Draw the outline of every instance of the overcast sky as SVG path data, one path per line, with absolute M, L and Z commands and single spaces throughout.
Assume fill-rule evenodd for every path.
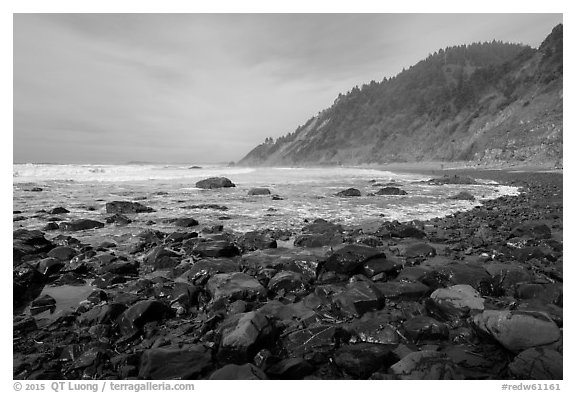
M 340 92 L 345 93 L 354 86 L 392 76 L 437 50 L 449 46 L 495 39 L 538 46 L 555 25 L 563 21 L 560 14 L 262 14 L 15 14 L 14 22 L 14 162 L 115 163 L 134 161 L 208 163 L 238 160 L 267 137 L 277 137 L 290 132 L 321 110 L 329 107 Z

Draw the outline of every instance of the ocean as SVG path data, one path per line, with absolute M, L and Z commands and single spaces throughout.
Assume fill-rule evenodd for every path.
M 118 200 L 137 201 L 156 210 L 152 213 L 141 213 L 132 217 L 134 221 L 126 226 L 107 225 L 103 228 L 73 233 L 75 237 L 91 243 L 131 233 L 135 234 L 146 228 L 170 232 L 176 231 L 169 219 L 191 216 L 200 222 L 200 227 L 221 224 L 227 229 L 242 232 L 266 228 L 298 230 L 308 221 L 321 218 L 348 226 L 352 226 L 396 220 L 403 221 L 431 219 L 470 209 L 485 200 L 519 193 L 517 188 L 480 180 L 481 185 L 432 185 L 420 183 L 430 175 L 397 173 L 373 169 L 340 167 L 332 168 L 251 168 L 202 165 L 198 168 L 188 165 L 81 165 L 15 164 L 13 168 L 13 209 L 21 212 L 14 215 L 25 218 L 13 222 L 13 228 L 42 229 L 50 216 L 44 212 L 59 206 L 69 209 L 70 213 L 61 216 L 65 220 L 87 218 L 104 222 L 109 215 L 105 210 L 106 202 Z M 237 185 L 234 189 L 203 190 L 195 187 L 195 182 L 213 176 L 225 176 Z M 401 196 L 367 196 L 381 189 L 374 184 L 396 182 L 408 194 Z M 267 187 L 282 200 L 274 200 L 269 196 L 249 196 L 248 191 L 254 187 Z M 334 196 L 337 192 L 351 187 L 359 189 L 363 196 L 345 198 Z M 452 200 L 447 198 L 461 191 L 468 191 L 476 197 L 475 201 Z M 201 204 L 214 204 L 225 206 L 227 210 L 190 208 Z M 60 234 L 56 229 L 48 237 Z M 43 191 L 31 191 L 36 187 Z

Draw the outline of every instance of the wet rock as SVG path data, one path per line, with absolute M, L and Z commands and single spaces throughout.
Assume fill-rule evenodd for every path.
M 342 311 L 349 315 L 360 317 L 366 312 L 381 309 L 384 305 L 384 298 L 383 296 L 374 285 L 365 281 L 355 281 L 347 285 L 345 290 L 334 297 L 334 302 L 339 305 Z
M 269 189 L 267 188 L 253 188 L 248 191 L 248 195 L 250 196 L 265 195 L 270 195 L 271 193 Z
M 385 187 L 380 189 L 380 190 L 376 192 L 376 195 L 407 195 L 407 192 L 397 187 Z
M 192 205 L 183 207 L 183 208 L 190 209 L 207 209 L 224 211 L 228 210 L 228 207 L 223 205 L 211 204 L 200 204 L 198 205 Z
M 41 229 L 44 231 L 51 231 L 59 229 L 59 225 L 57 223 L 53 222 L 49 222 Z
M 339 192 L 334 196 L 343 197 L 357 197 L 361 196 L 361 192 L 357 189 L 353 188 L 349 188 L 347 189 Z
M 265 373 L 261 369 L 250 363 L 247 363 L 242 365 L 229 364 L 219 369 L 212 373 L 209 379 L 212 380 L 266 380 L 268 379 Z
M 470 177 L 466 176 L 452 175 L 445 175 L 441 178 L 434 178 L 427 181 L 427 183 L 435 185 L 454 184 L 466 184 L 470 185 L 479 184 L 477 181 Z
M 57 260 L 64 261 L 68 261 L 78 254 L 78 252 L 74 249 L 70 247 L 64 246 L 60 246 L 54 248 L 47 253 L 48 257 L 56 258 Z
M 492 281 L 494 286 L 500 289 L 509 295 L 513 293 L 518 283 L 531 282 L 533 277 L 530 271 L 526 269 L 523 265 L 513 263 L 509 264 L 499 263 L 491 263 L 483 266 L 489 273 L 493 279 Z
M 21 261 L 24 256 L 30 255 L 34 255 L 50 251 L 55 246 L 52 242 L 46 239 L 41 231 L 35 230 L 32 231 L 24 229 L 18 229 L 13 232 L 13 264 L 15 265 Z
M 436 267 L 430 272 L 425 275 L 420 281 L 434 289 L 460 284 L 467 284 L 478 290 L 485 283 L 491 281 L 491 277 L 483 267 L 479 265 L 460 263 L 449 263 L 447 265 Z
M 62 222 L 58 225 L 60 229 L 66 231 L 79 231 L 93 229 L 98 228 L 102 228 L 106 225 L 98 221 L 87 219 L 80 219 L 67 222 Z
M 232 362 L 242 362 L 253 358 L 256 353 L 264 346 L 271 341 L 275 332 L 274 326 L 263 313 L 256 311 L 234 315 L 230 320 L 223 322 L 221 329 L 221 340 L 218 355 L 220 359 Z
M 306 286 L 302 274 L 296 272 L 290 271 L 280 271 L 271 278 L 268 284 L 268 289 L 274 293 L 280 293 L 281 291 L 284 293 L 304 293 Z
M 133 221 L 126 216 L 125 215 L 117 213 L 113 215 L 106 218 L 106 223 L 114 223 L 118 225 L 127 225 L 129 224 Z
M 218 301 L 221 299 L 227 299 L 228 301 L 241 300 L 251 300 L 264 297 L 266 294 L 266 290 L 257 280 L 246 274 L 238 272 L 230 273 L 217 274 L 211 277 L 208 281 L 206 287 L 214 301 Z
M 13 270 L 13 304 L 15 308 L 18 307 L 35 298 L 39 295 L 46 281 L 46 277 L 31 266 L 24 264 Z
M 117 284 L 126 283 L 126 278 L 121 275 L 116 274 L 108 272 L 96 278 L 92 283 L 92 285 L 98 288 L 105 289 L 112 287 Z
M 356 244 L 350 244 L 352 245 L 347 245 L 334 252 L 323 262 L 319 268 L 323 271 L 330 271 L 343 274 L 351 274 L 355 271 L 360 269 L 367 261 L 374 259 L 385 259 L 386 255 L 378 249 L 372 247 Z
M 276 240 L 272 238 L 269 234 L 263 232 L 257 231 L 252 231 L 250 232 L 245 232 L 242 236 L 238 238 L 237 243 L 244 251 L 252 251 L 260 249 L 277 248 L 277 244 Z
M 201 345 L 190 345 L 182 348 L 155 348 L 144 351 L 141 357 L 140 365 L 138 375 L 141 379 L 165 380 L 180 379 L 197 379 L 210 369 L 212 364 L 212 357 L 209 349 Z
M 290 333 L 283 339 L 283 344 L 289 356 L 289 357 L 302 358 L 314 364 L 327 361 L 331 353 L 336 348 L 336 340 L 339 330 L 335 325 L 319 324 L 306 328 L 297 330 Z
M 309 362 L 302 358 L 289 358 L 280 360 L 279 362 L 266 369 L 266 373 L 275 379 L 289 380 L 300 379 L 314 372 L 314 367 Z
M 181 276 L 190 282 L 195 283 L 199 281 L 203 282 L 212 276 L 219 273 L 228 273 L 237 272 L 240 270 L 238 262 L 230 259 L 221 258 L 217 259 L 202 259 L 195 263 L 187 272 Z
M 46 276 L 49 276 L 58 272 L 65 266 L 64 262 L 59 260 L 55 258 L 46 258 L 39 261 L 37 268 L 39 272 Z
M 447 325 L 432 318 L 427 316 L 417 316 L 404 322 L 402 326 L 405 333 L 405 336 L 416 342 L 423 340 L 443 340 L 449 338 L 449 331 Z
M 464 191 L 462 191 L 452 196 L 448 197 L 448 199 L 455 200 L 466 200 L 471 201 L 475 200 L 475 197 L 470 192 Z
M 396 375 L 399 379 L 410 380 L 451 380 L 462 379 L 462 377 L 458 372 L 457 368 L 451 360 L 445 355 L 439 352 L 433 351 L 420 351 L 413 352 L 405 356 L 401 360 L 390 367 L 390 372 Z
M 530 222 L 524 223 L 513 228 L 510 233 L 508 238 L 523 237 L 528 237 L 534 239 L 550 239 L 552 236 L 550 227 L 543 223 L 536 221 L 534 222 Z
M 105 273 L 111 273 L 119 275 L 137 275 L 138 273 L 139 263 L 136 261 L 116 261 L 102 267 L 100 270 Z
M 71 212 L 65 208 L 61 207 L 57 207 L 48 211 L 48 214 L 53 214 L 51 215 L 58 214 L 65 214 Z
M 240 250 L 232 243 L 225 240 L 217 240 L 211 241 L 201 242 L 196 245 L 193 250 L 193 254 L 197 255 L 204 258 L 210 257 L 214 258 L 227 257 L 232 257 L 240 254 Z
M 56 307 L 56 300 L 49 295 L 45 295 L 38 298 L 33 301 L 30 305 L 30 314 L 35 315 L 43 312 L 49 310 L 53 311 Z
M 140 331 L 147 322 L 158 321 L 163 319 L 171 314 L 171 310 L 162 302 L 155 300 L 143 300 L 133 305 L 123 312 L 118 320 L 120 331 L 124 336 L 131 336 Z
M 180 227 L 190 227 L 195 226 L 199 224 L 197 220 L 193 218 L 179 218 L 174 221 L 174 225 Z
M 315 219 L 313 223 L 306 226 L 301 230 L 305 233 L 330 234 L 331 235 L 337 233 L 342 233 L 343 229 L 341 225 L 337 224 L 334 224 L 323 219 Z
M 404 252 L 404 256 L 408 258 L 425 257 L 433 257 L 437 254 L 435 248 L 425 243 L 418 243 L 408 247 Z
M 78 317 L 78 323 L 81 325 L 90 326 L 98 324 L 110 324 L 116 321 L 116 320 L 127 308 L 124 304 L 114 302 L 110 303 L 96 306 Z
M 149 207 L 147 207 L 138 202 L 122 201 L 114 201 L 106 203 L 106 212 L 112 214 L 126 214 L 145 213 L 154 212 L 155 210 Z
M 335 363 L 338 367 L 354 377 L 364 379 L 368 377 L 373 373 L 382 367 L 386 369 L 399 360 L 392 350 L 394 346 L 381 344 L 365 343 L 352 344 L 345 345 L 337 350 L 334 357 Z
M 545 303 L 550 303 L 560 305 L 562 305 L 563 289 L 562 284 L 551 283 L 547 284 L 527 283 L 521 283 L 516 285 L 515 293 L 515 297 L 519 299 L 537 299 Z
M 385 274 L 385 278 L 396 277 L 402 269 L 402 264 L 398 259 L 392 258 L 386 257 L 388 258 L 377 258 L 371 259 L 362 265 L 362 273 L 367 277 L 371 278 L 380 274 Z
M 416 238 L 421 239 L 425 237 L 426 233 L 419 229 L 414 225 L 401 223 L 395 221 L 393 222 L 386 222 L 378 229 L 377 234 L 382 237 L 385 238 L 395 237 L 400 238 Z
M 429 287 L 419 282 L 413 282 L 402 280 L 404 281 L 390 281 L 379 283 L 375 283 L 376 288 L 378 289 L 385 299 L 396 300 L 418 300 L 427 295 L 430 291 Z
M 37 329 L 36 321 L 34 317 L 26 316 L 15 316 L 13 324 L 13 333 L 25 333 L 33 331 Z
M 333 246 L 343 243 L 343 237 L 339 234 L 330 235 L 322 234 L 303 234 L 296 236 L 294 243 L 295 246 L 299 247 L 316 248 L 328 246 L 332 245 Z
M 516 379 L 535 380 L 563 380 L 563 355 L 554 350 L 546 348 L 531 348 L 520 352 L 512 362 L 508 366 L 510 372 Z
M 155 270 L 169 269 L 173 268 L 179 264 L 181 256 L 176 253 L 161 246 L 158 246 L 153 249 L 145 256 L 143 260 L 145 264 L 149 265 L 154 266 Z
M 492 337 L 506 348 L 514 352 L 519 352 L 532 347 L 549 344 L 559 340 L 561 336 L 560 330 L 557 326 L 546 314 L 536 312 L 487 310 L 482 313 L 477 315 L 473 319 L 473 323 L 478 329 Z
M 228 179 L 224 177 L 210 177 L 212 178 L 205 179 L 198 182 L 194 185 L 198 188 L 205 189 L 211 189 L 224 188 L 235 187 L 234 183 Z
M 441 305 L 446 303 L 458 309 L 465 309 L 481 311 L 484 310 L 484 300 L 476 290 L 470 286 L 465 284 L 461 285 L 457 285 L 446 288 L 436 289 L 429 297 L 437 304 Z

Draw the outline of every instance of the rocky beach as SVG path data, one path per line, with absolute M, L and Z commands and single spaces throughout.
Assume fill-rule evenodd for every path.
M 426 187 L 451 187 L 450 198 L 479 201 L 470 191 L 479 179 L 519 188 L 520 194 L 480 200 L 474 207 L 437 218 L 405 221 L 390 220 L 376 215 L 371 222 L 348 224 L 316 216 L 302 221 L 298 227 L 270 228 L 260 222 L 257 229 L 242 232 L 229 230 L 228 212 L 218 193 L 234 185 L 234 178 L 197 181 L 208 201 L 166 219 L 161 228 L 143 224 L 137 231 L 122 229 L 154 212 L 146 198 L 118 198 L 118 193 L 99 200 L 101 207 L 88 204 L 70 220 L 71 205 L 47 206 L 41 211 L 14 210 L 13 257 L 13 379 L 524 379 L 555 380 L 563 378 L 563 191 L 562 172 L 463 169 L 429 172 Z M 372 187 L 379 179 L 341 186 L 336 197 L 346 201 L 365 197 L 365 189 L 373 188 L 375 198 L 404 198 L 409 185 L 391 182 Z M 257 184 L 244 195 L 285 204 L 296 211 L 296 203 Z M 103 228 L 115 236 L 99 237 L 97 243 L 86 239 Z M 42 195 L 44 188 L 31 185 L 21 195 Z M 195 212 L 212 211 L 215 221 L 204 222 Z M 155 197 L 172 192 L 157 189 Z M 316 199 L 319 207 L 327 200 Z

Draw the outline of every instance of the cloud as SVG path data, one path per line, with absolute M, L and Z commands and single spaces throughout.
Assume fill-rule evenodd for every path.
M 444 46 L 495 38 L 523 42 L 536 46 L 561 19 L 561 15 L 469 15 L 447 14 L 418 15 L 362 14 L 79 14 L 15 14 L 14 19 L 14 158 L 16 162 L 48 161 L 55 162 L 121 162 L 137 160 L 195 162 L 221 162 L 239 159 L 266 137 L 277 137 L 293 130 L 319 111 L 331 105 L 337 95 L 363 83 L 393 75 Z

